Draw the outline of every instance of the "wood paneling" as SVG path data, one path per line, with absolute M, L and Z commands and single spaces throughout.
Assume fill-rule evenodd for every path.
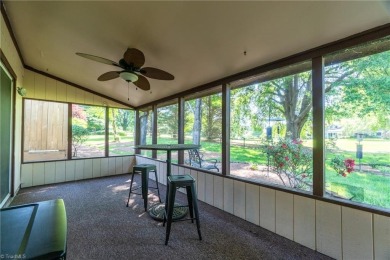
M 45 163 L 44 168 L 45 168 L 44 171 L 45 176 L 44 177 L 44 183 L 47 184 L 51 184 L 56 182 L 55 178 L 56 176 L 56 163 L 54 162 L 48 162 L 50 163 Z
M 374 223 L 373 227 L 374 229 L 374 253 L 375 259 L 382 259 L 380 260 L 390 259 L 390 218 L 384 216 L 378 215 L 375 214 L 373 219 Z
M 48 100 L 54 101 L 57 100 L 57 89 L 56 82 L 55 80 L 50 78 L 46 78 L 46 94 L 45 99 Z
M 88 179 L 93 177 L 93 160 L 89 159 L 90 160 L 84 160 L 84 168 L 83 177 L 84 179 Z
M 41 185 L 45 184 L 45 177 L 44 172 L 45 170 L 44 163 L 35 163 L 34 165 L 33 163 L 32 176 L 32 185 L 35 186 Z
M 350 259 L 352 260 L 359 259 L 363 259 L 368 260 L 373 259 L 373 240 L 372 217 L 372 213 L 365 212 L 350 208 L 342 207 L 342 235 L 343 255 L 343 259 L 346 260 Z
M 234 182 L 232 179 L 224 178 L 223 182 L 224 182 L 223 194 L 224 202 L 224 210 L 229 213 L 234 214 L 234 191 L 233 193 L 234 187 Z
M 224 196 L 223 198 L 224 192 L 224 181 L 222 177 L 219 177 L 214 175 L 214 196 L 213 194 L 214 200 L 214 206 L 218 208 L 223 210 L 224 208 Z
M 101 176 L 101 164 L 100 159 L 92 159 L 92 172 L 93 178 L 96 178 Z
M 276 233 L 289 239 L 293 241 L 294 235 L 294 202 L 293 195 L 289 193 L 278 191 L 276 191 L 276 202 L 275 213 L 276 211 L 275 220 L 275 229 Z
M 84 160 L 76 160 L 75 163 L 75 180 L 80 180 L 84 178 Z
M 239 217 L 245 219 L 246 208 L 245 197 L 246 194 L 245 189 L 245 183 L 243 182 L 234 180 L 233 189 L 234 196 L 233 199 L 234 208 L 233 213 L 234 215 Z
M 245 217 L 246 215 L 246 220 L 253 223 L 257 225 L 260 225 L 260 187 L 256 185 L 246 183 L 246 204 L 245 202 L 246 207 L 246 212 Z
M 75 161 L 66 161 L 66 168 L 65 177 L 66 181 L 74 181 L 75 179 Z
M 341 222 L 341 206 L 333 204 L 320 201 L 316 201 L 316 247 L 319 252 L 337 259 L 342 259 Z
M 197 175 L 198 179 L 197 180 L 198 186 L 197 184 L 198 189 L 198 193 L 197 195 L 199 200 L 204 201 L 205 201 L 205 183 L 206 179 L 205 175 L 207 175 L 203 172 L 198 172 Z
M 32 175 L 33 171 L 32 170 L 32 164 L 23 164 L 21 168 L 21 188 L 29 187 L 33 185 L 32 178 L 33 180 Z
M 205 174 L 205 202 L 211 205 L 214 205 L 214 176 L 209 174 Z
M 62 103 L 50 102 L 45 102 L 33 100 L 25 100 L 24 119 L 24 161 L 31 161 L 39 159 L 42 160 L 64 159 L 64 153 L 61 151 L 65 151 L 67 147 L 67 105 Z M 61 152 L 53 152 L 47 153 L 46 150 L 57 150 Z M 35 153 L 36 150 L 40 150 L 40 153 Z M 42 127 L 35 127 L 38 125 Z
M 294 241 L 299 243 L 314 250 L 315 250 L 315 200 L 307 198 L 300 196 L 294 195 Z
M 58 161 L 60 162 L 56 162 L 56 168 L 55 179 L 56 183 L 65 182 L 66 178 L 66 165 L 65 161 Z
M 66 102 L 67 100 L 67 85 L 65 83 L 57 81 L 56 83 L 57 87 L 57 99 L 55 100 L 62 102 Z
M 35 94 L 35 98 L 40 99 L 45 99 L 46 97 L 46 84 L 45 77 L 41 75 L 37 74 L 35 74 L 34 77 Z
M 101 176 L 107 176 L 109 173 L 109 163 L 108 158 L 102 158 L 101 160 L 100 158 L 101 168 Z
M 275 232 L 275 190 L 263 187 L 260 187 L 260 226 L 269 230 L 273 232 Z

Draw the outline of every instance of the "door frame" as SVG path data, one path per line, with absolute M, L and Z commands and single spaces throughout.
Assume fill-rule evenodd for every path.
M 12 91 L 11 89 L 12 94 L 11 107 L 11 130 L 10 159 L 10 197 L 14 197 L 15 195 L 15 140 L 15 126 L 16 104 L 16 84 L 17 78 L 16 74 L 5 56 L 3 52 L 0 47 L 0 60 L 7 73 L 11 76 L 12 86 Z M 8 200 L 5 200 L 5 204 L 6 202 Z

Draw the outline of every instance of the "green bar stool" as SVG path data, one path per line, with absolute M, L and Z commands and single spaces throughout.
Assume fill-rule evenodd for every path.
M 148 188 L 153 189 L 157 189 L 159 199 L 160 203 L 161 201 L 158 184 L 158 180 L 156 168 L 156 165 L 150 164 L 139 164 L 134 166 L 133 167 L 133 171 L 130 184 L 130 188 L 128 200 L 126 207 L 128 207 L 131 194 L 132 193 L 139 195 L 142 195 L 142 197 L 144 201 L 144 206 L 145 212 L 147 209 L 148 189 Z M 141 186 L 133 189 L 133 185 L 134 175 L 138 172 L 142 173 L 141 174 Z M 149 173 L 154 171 L 156 183 L 156 187 L 148 187 Z M 138 188 L 142 188 L 142 194 L 134 192 L 134 190 L 140 189 Z
M 202 239 L 200 228 L 199 214 L 198 209 L 197 199 L 195 187 L 195 181 L 192 176 L 188 175 L 172 175 L 168 177 L 168 199 L 165 204 L 165 212 L 163 222 L 163 227 L 167 222 L 166 232 L 166 236 L 165 245 L 167 245 L 169 239 L 171 227 L 172 222 L 174 221 L 191 220 L 192 224 L 194 219 L 196 220 L 196 224 L 199 238 L 201 241 Z M 173 209 L 176 207 L 184 207 L 182 206 L 175 206 L 175 200 L 176 190 L 179 188 L 185 188 L 186 188 L 189 212 L 190 212 L 190 218 L 183 219 L 177 220 L 173 220 Z

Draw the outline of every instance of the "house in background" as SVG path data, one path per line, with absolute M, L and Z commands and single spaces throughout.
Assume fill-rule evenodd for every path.
M 390 10 L 388 2 L 377 1 L 369 2 L 276 2 L 95 2 L 1 1 L 1 66 L 2 70 L 1 107 L 2 122 L 1 129 L 1 207 L 19 192 L 19 188 L 127 173 L 134 163 L 155 163 L 163 170 L 166 162 L 158 160 L 155 154 L 146 157 L 134 152 L 121 156 L 112 156 L 105 144 L 100 156 L 76 160 L 72 157 L 71 130 L 68 124 L 51 128 L 63 131 L 61 148 L 24 148 L 28 135 L 44 137 L 46 145 L 53 141 L 53 132 L 33 132 L 38 129 L 48 129 L 33 120 L 31 129 L 26 130 L 26 118 L 58 111 L 42 107 L 33 114 L 27 116 L 29 102 L 43 101 L 63 106 L 63 116 L 71 121 L 72 105 L 95 106 L 104 109 L 108 118 L 109 108 L 133 110 L 135 116 L 136 145 L 139 142 L 139 116 L 145 111 L 156 113 L 163 104 L 179 104 L 182 110 L 185 98 L 220 92 L 223 100 L 222 171 L 218 173 L 185 167 L 180 153 L 174 171 L 196 174 L 198 189 L 198 199 L 319 252 L 338 259 L 390 259 L 390 210 L 326 197 L 324 193 L 324 168 L 322 146 L 314 147 L 314 188 L 312 192 L 297 191 L 264 183 L 257 183 L 229 176 L 229 98 L 230 88 L 238 87 L 260 74 L 309 61 L 315 79 L 320 79 L 324 56 L 333 52 L 390 36 Z M 98 82 L 98 77 L 109 71 L 120 71 L 117 65 L 101 64 L 76 55 L 77 51 L 119 62 L 127 48 L 136 48 L 144 51 L 147 67 L 154 67 L 173 73 L 175 81 L 150 80 L 150 90 L 144 91 L 120 78 Z M 338 131 L 323 133 L 324 123 L 320 115 L 324 112 L 321 106 L 315 106 L 313 139 L 319 142 Z M 313 88 L 313 104 L 321 104 L 323 82 L 319 80 Z M 58 155 L 66 158 L 50 160 L 37 151 L 63 151 L 67 154 Z M 34 151 L 32 161 L 25 160 L 24 152 Z M 185 115 L 181 112 L 178 120 L 183 120 Z M 17 90 L 24 90 L 26 95 L 20 95 Z M 179 130 L 178 142 L 183 142 L 181 135 Z

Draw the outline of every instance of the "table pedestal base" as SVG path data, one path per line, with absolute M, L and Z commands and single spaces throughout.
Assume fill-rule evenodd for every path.
M 163 221 L 164 217 L 165 208 L 165 204 L 163 203 L 158 203 L 160 204 L 156 204 L 150 207 L 148 211 L 149 215 L 154 219 L 159 221 Z M 180 204 L 175 203 L 175 207 L 173 213 L 173 220 L 177 220 L 182 218 L 186 216 L 188 212 L 188 207 L 184 206 L 180 207 Z

